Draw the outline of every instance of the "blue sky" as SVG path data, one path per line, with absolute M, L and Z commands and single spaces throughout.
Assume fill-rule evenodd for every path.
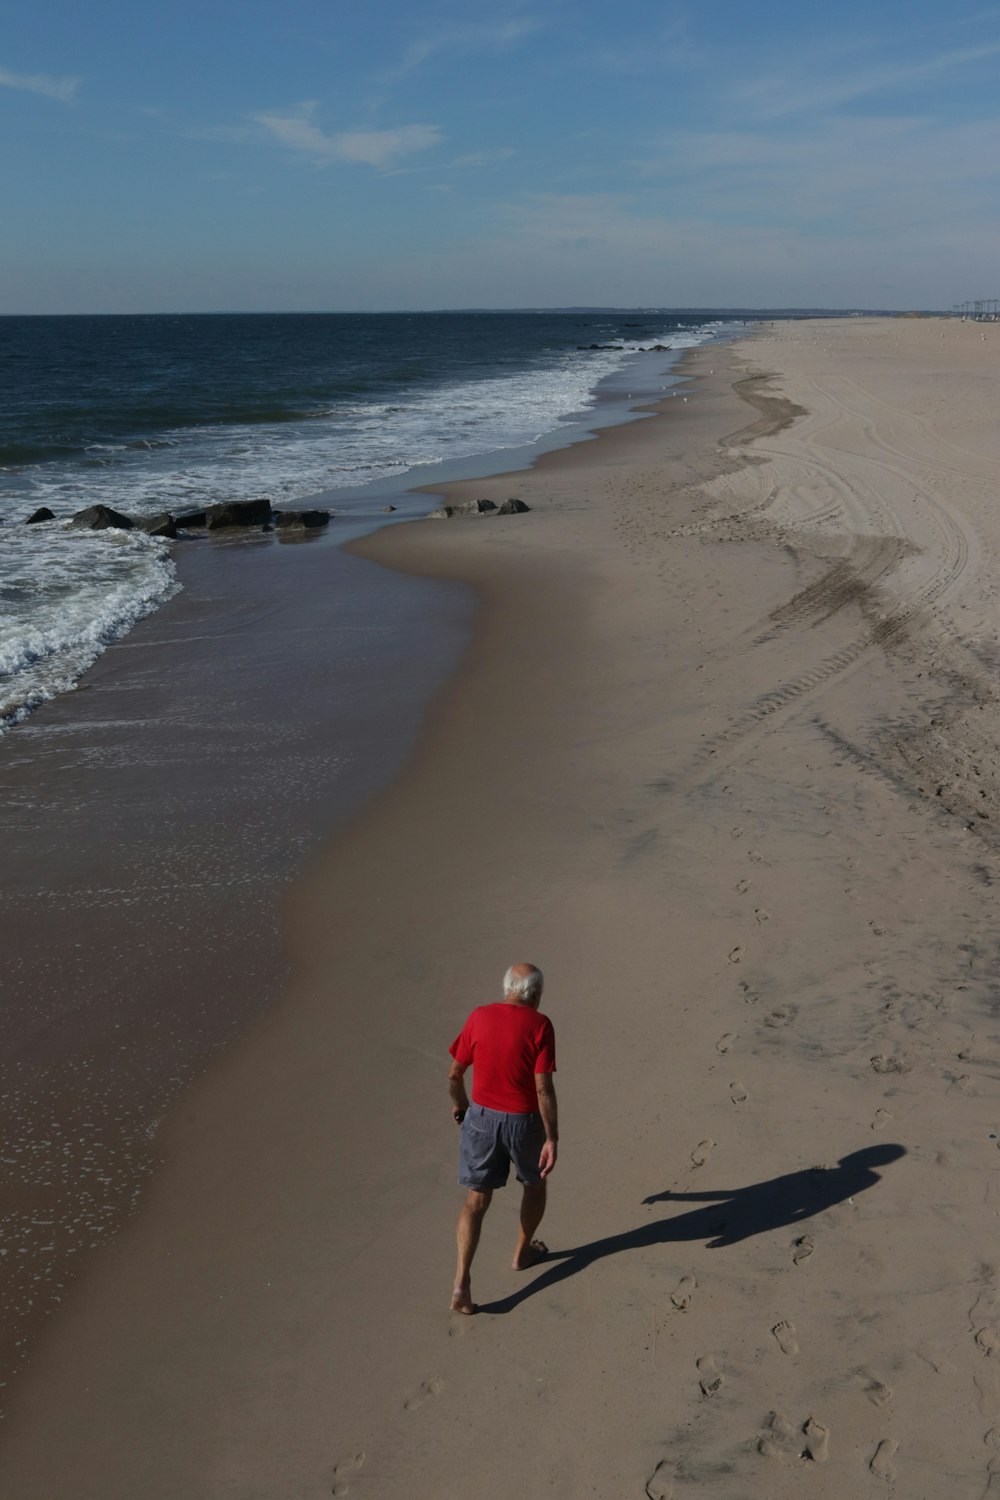
M 826 6 L 780 0 L 493 0 L 367 0 L 208 0 L 147 7 L 123 0 L 39 1 L 8 11 L 0 41 L 0 181 L 5 221 L 0 243 L 0 312 L 370 309 L 586 305 L 939 307 L 1000 292 L 1000 5 L 922 0 L 842 0 Z

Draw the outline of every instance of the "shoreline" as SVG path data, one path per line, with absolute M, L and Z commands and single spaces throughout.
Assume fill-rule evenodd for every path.
M 55 1317 L 42 1324 L 32 1351 L 32 1363 L 45 1358 L 48 1347 L 58 1348 L 64 1325 L 74 1319 L 76 1298 L 88 1296 L 88 1286 L 94 1275 L 101 1276 L 100 1265 L 107 1256 L 115 1260 L 128 1240 L 141 1230 L 156 1196 L 158 1177 L 170 1152 L 170 1122 L 186 1115 L 189 1094 L 211 1086 L 210 1079 L 220 1068 L 225 1069 L 230 1052 L 238 1054 L 243 1044 L 237 1033 L 235 1043 L 231 1034 L 226 1049 L 210 1066 L 207 1083 L 197 1079 L 186 1088 L 179 1101 L 168 1106 L 165 1120 L 156 1133 L 155 1150 L 158 1163 L 152 1175 L 144 1173 L 144 1200 L 138 1218 L 127 1218 L 119 1224 L 116 1237 L 96 1252 L 96 1267 L 89 1265 L 83 1277 L 73 1289 L 73 1296 Z M 470 673 L 474 673 L 475 647 L 466 625 L 461 659 L 434 693 L 429 706 L 425 702 L 420 711 L 421 726 L 417 735 L 417 759 L 420 744 L 434 734 L 434 725 L 439 717 L 439 703 L 446 704 L 461 694 Z M 628 444 L 628 435 L 655 424 L 656 417 L 619 422 L 584 434 L 579 442 L 551 449 L 539 458 L 538 463 L 558 465 L 579 450 L 590 454 L 599 443 Z M 141 648 L 143 639 L 160 626 L 170 639 L 185 636 L 173 623 L 177 614 L 184 615 L 191 597 L 182 593 L 172 605 L 145 623 L 138 642 L 119 642 L 117 651 L 105 654 L 90 671 L 93 678 L 114 680 L 117 674 L 116 656 L 136 644 Z M 376 554 L 380 544 L 416 527 L 432 540 L 441 540 L 441 523 L 427 521 L 382 527 L 374 534 L 338 549 L 357 554 L 363 558 L 368 547 Z M 293 974 L 295 963 L 295 934 L 303 925 L 300 891 L 303 877 L 319 855 L 315 852 L 306 858 L 304 867 L 300 864 L 296 881 L 282 905 L 283 944 L 287 947 L 288 933 L 292 934 L 293 953 L 292 958 Z M 37 724 L 43 731 L 52 719 L 74 720 L 79 703 L 71 694 L 67 699 L 55 703 Z M 336 846 L 352 835 L 359 818 L 364 826 L 371 803 L 368 797 L 368 804 L 340 819 L 340 830 L 332 836 Z M 456 486 L 464 484 L 484 494 L 490 485 L 505 485 L 513 478 L 532 473 L 534 467 L 526 471 L 513 471 L 489 479 L 477 478 L 451 482 Z M 14 1384 L 11 1391 L 11 1421 L 5 1424 L 5 1437 L 9 1435 L 16 1424 L 21 1382 L 32 1383 L 31 1366 Z M 398 781 L 406 779 L 415 754 L 412 750 L 402 771 L 383 785 L 376 797 L 376 804 L 390 794 Z M 258 1015 L 250 1034 L 255 1034 L 270 1024 L 269 1018 L 284 1007 L 280 999 L 272 998 L 269 1009 Z M 475 610 L 478 619 L 484 607 L 482 593 L 488 586 L 488 568 L 473 585 L 480 598 Z M 200 550 L 191 554 L 191 564 L 211 568 L 214 558 Z M 310 561 L 320 560 L 329 563 L 328 549 L 308 544 Z M 680 418 L 682 403 L 665 399 L 662 404 L 666 411 L 665 420 L 670 420 L 672 406 L 676 406 L 676 415 Z M 232 561 L 231 571 L 237 576 L 252 557 L 241 556 Z M 443 495 L 445 486 L 424 486 L 423 493 Z M 529 517 L 511 517 L 508 524 L 517 527 L 533 519 Z M 435 568 L 413 569 L 431 579 L 435 577 Z M 397 588 L 401 570 L 393 567 L 391 575 Z M 196 642 L 200 633 L 197 624 L 199 608 L 194 606 Z M 437 585 L 448 587 L 442 571 L 436 578 Z M 491 517 L 483 524 L 499 527 L 504 524 Z M 261 547 L 259 565 L 267 568 L 267 560 Z M 688 374 L 685 366 L 689 353 L 677 373 L 681 376 Z M 111 727 L 117 737 L 120 727 L 112 720 Z M 198 984 L 198 993 L 204 993 L 205 984 Z M 307 929 L 311 920 L 308 915 L 304 921 Z M 656 408 L 650 407 L 643 409 L 651 414 Z M 206 980 L 213 983 L 210 970 Z M 550 558 L 545 564 L 547 571 L 551 565 Z M 140 723 L 148 716 L 140 714 Z
M 472 604 L 462 591 L 410 581 L 389 590 L 377 570 L 310 541 L 272 546 L 267 538 L 198 546 L 183 560 L 188 588 L 99 658 L 78 690 L 53 701 L 5 738 L 0 765 L 6 851 L 0 897 L 6 928 L 0 1119 L 5 1145 L 0 1270 L 0 1396 L 8 1397 L 25 1354 L 59 1322 L 75 1293 L 81 1266 L 132 1218 L 160 1162 L 159 1123 L 189 1085 L 276 1001 L 288 977 L 280 914 L 281 893 L 320 836 L 354 817 L 396 771 L 421 720 L 425 697 L 450 671 Z M 328 639 L 339 645 L 331 666 Z
M 406 768 L 365 813 L 311 858 L 288 913 L 293 972 L 286 998 L 173 1112 L 163 1141 L 170 1157 L 139 1220 L 108 1252 L 19 1391 L 2 1466 L 24 1500 L 69 1483 L 88 1497 L 368 1494 L 383 1500 L 462 1500 L 470 1474 L 486 1500 L 543 1487 L 560 1498 L 710 1488 L 723 1500 L 763 1488 L 776 1500 L 799 1496 L 805 1467 L 818 1497 L 896 1480 L 937 1500 L 992 1481 L 986 1432 L 1000 1393 L 988 1359 L 999 1292 L 992 1263 L 996 1082 L 990 1027 L 995 962 L 991 884 L 1000 877 L 998 756 L 988 748 L 1000 709 L 991 676 L 1000 623 L 987 563 L 1000 538 L 990 509 L 997 462 L 985 376 L 994 355 L 945 330 L 864 320 L 766 332 L 747 342 L 687 358 L 699 373 L 682 419 L 639 422 L 550 457 L 516 480 L 534 511 L 523 518 L 417 523 L 358 545 L 395 569 L 466 581 L 482 592 L 475 635 L 457 672 L 437 695 Z M 514 1204 L 492 1208 L 473 1276 L 480 1317 L 448 1319 L 455 1140 L 444 1085 L 446 1040 L 513 959 L 540 962 L 559 1041 L 563 1145 L 544 1232 L 554 1260 L 515 1280 L 504 1267 Z M 499 1456 L 489 1439 L 499 1420 L 523 1441 Z M 915 373 L 933 362 L 937 412 Z
M 0 898 L 13 931 L 6 942 L 7 986 L 2 1041 L 7 1063 L 0 1118 L 7 1147 L 2 1238 L 10 1253 L 0 1260 L 0 1410 L 12 1394 L 24 1359 L 57 1330 L 93 1255 L 130 1222 L 159 1166 L 159 1123 L 203 1072 L 275 1003 L 289 977 L 280 892 L 318 841 L 357 819 L 402 766 L 434 690 L 450 674 L 470 628 L 471 594 L 456 585 L 405 579 L 348 555 L 334 533 L 300 538 L 241 536 L 185 545 L 177 560 L 188 586 L 98 657 L 79 688 L 42 706 L 3 743 L 0 788 L 7 830 L 6 876 Z M 613 382 L 601 395 L 613 427 L 634 422 Z M 546 452 L 590 441 L 588 421 L 608 414 L 589 413 Z M 365 515 L 343 517 L 336 531 L 372 524 L 378 492 Z M 328 638 L 342 641 L 331 677 L 324 665 Z M 413 485 L 397 500 L 404 512 L 420 497 Z
M 32 615 L 13 616 L 7 649 L 7 691 L 0 722 L 0 734 L 29 717 L 33 710 L 71 690 L 108 645 L 126 638 L 141 620 L 167 605 L 176 588 L 176 569 L 158 547 L 131 549 L 123 542 L 108 546 L 115 535 L 70 535 L 61 525 L 71 514 L 53 497 L 58 512 L 54 527 L 4 529 L 14 567 L 25 573 L 21 586 L 35 595 Z M 594 426 L 634 419 L 630 407 L 632 372 L 658 392 L 674 380 L 669 371 L 690 337 L 712 337 L 707 327 L 679 326 L 680 348 L 668 343 L 656 355 L 638 348 L 597 356 L 577 351 L 573 374 L 563 358 L 560 413 L 545 406 L 534 408 L 535 438 L 526 437 L 532 426 L 527 409 L 512 430 L 501 407 L 492 431 L 481 431 L 483 412 L 467 420 L 444 405 L 439 443 L 434 441 L 434 425 L 412 451 L 436 450 L 437 461 L 409 462 L 401 472 L 393 472 L 384 454 L 375 453 L 372 467 L 360 462 L 352 482 L 327 491 L 319 472 L 311 472 L 312 485 L 297 501 L 333 510 L 333 543 L 386 521 L 379 511 L 397 509 L 397 519 L 420 513 L 416 487 L 425 482 L 481 475 L 515 467 L 547 450 L 585 439 Z M 149 514 L 149 494 L 127 497 L 101 484 L 89 498 L 130 515 L 140 535 Z M 52 511 L 30 505 L 18 516 L 15 484 L 8 500 L 0 503 L 9 524 L 27 520 L 30 508 L 38 520 Z M 247 499 L 246 484 L 221 484 L 213 498 L 226 504 Z M 48 592 L 46 579 L 53 571 L 74 580 L 67 597 Z M 170 492 L 158 492 L 152 496 L 158 522 L 165 522 Z M 41 631 L 47 645 L 43 658 L 36 659 L 31 631 Z M 172 511 L 189 511 L 193 496 L 173 494 Z M 532 387 L 528 336 L 521 379 Z M 483 450 L 464 451 L 473 435 L 486 445 Z M 606 366 L 609 359 L 624 362 L 611 369 L 591 368 L 593 360 Z M 280 498 L 284 488 L 279 476 L 270 473 Z M 296 503 L 286 495 L 279 512 Z M 196 535 L 189 534 L 181 549 L 188 550 Z M 449 454 L 457 436 L 460 457 Z M 174 565 L 184 566 L 181 554 L 174 550 Z M 109 578 L 118 584 L 107 598 Z M 126 389 L 121 394 L 127 407 L 131 393 Z M 329 475 L 347 476 L 334 466 Z M 467 393 L 475 401 L 475 381 Z M 295 541 L 291 530 L 281 540 Z M 373 478 L 386 465 L 390 472 Z

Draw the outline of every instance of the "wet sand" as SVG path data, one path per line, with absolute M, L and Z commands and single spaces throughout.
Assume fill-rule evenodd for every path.
M 0 1399 L 99 1247 L 135 1212 L 161 1156 L 156 1127 L 183 1090 L 279 997 L 289 972 L 280 918 L 280 894 L 316 842 L 351 817 L 402 765 L 428 693 L 448 674 L 471 613 L 470 592 L 415 580 L 388 580 L 383 569 L 342 555 L 327 538 L 287 542 L 278 535 L 200 540 L 176 549 L 185 591 L 103 655 L 77 691 L 48 704 L 0 741 L 0 795 L 4 832 L 0 909 L 3 920 L 3 1004 L 0 1008 L 0 1180 Z
M 287 908 L 293 975 L 281 1004 L 172 1112 L 159 1139 L 166 1160 L 133 1227 L 107 1248 L 18 1387 L 0 1466 L 12 1495 L 247 1497 L 345 1495 L 446 1500 L 526 1494 L 768 1497 L 987 1494 L 1000 1461 L 1000 1274 L 995 1265 L 998 1096 L 996 935 L 1000 619 L 995 590 L 997 442 L 992 407 L 999 332 L 946 321 L 851 321 L 770 327 L 740 345 L 693 356 L 694 387 L 659 418 L 544 457 L 530 473 L 475 483 L 473 494 L 527 499 L 529 517 L 419 523 L 364 542 L 365 554 L 403 571 L 472 584 L 481 606 L 462 667 L 439 695 L 405 770 L 357 822 L 314 855 Z M 508 1269 L 517 1201 L 497 1194 L 474 1270 L 475 1319 L 449 1317 L 456 1143 L 444 1081 L 447 1043 L 514 958 L 541 964 L 558 1037 L 562 1146 L 544 1227 L 553 1258 L 522 1277 Z

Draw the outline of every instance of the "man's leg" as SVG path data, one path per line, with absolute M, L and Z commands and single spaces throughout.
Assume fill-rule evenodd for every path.
M 471 1264 L 478 1245 L 483 1219 L 492 1199 L 492 1190 L 469 1189 L 457 1223 L 457 1261 L 456 1278 L 450 1307 L 453 1311 L 470 1314 L 476 1311 L 471 1297 Z
M 546 1208 L 547 1185 L 544 1180 L 534 1184 L 524 1183 L 520 1215 L 520 1230 L 514 1254 L 513 1267 L 517 1270 L 526 1269 L 540 1259 L 547 1251 L 541 1243 L 533 1241 L 533 1237 L 540 1224 Z

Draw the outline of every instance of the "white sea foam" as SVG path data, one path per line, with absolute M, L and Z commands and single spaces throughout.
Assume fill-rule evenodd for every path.
M 161 436 L 154 448 L 132 443 L 94 445 L 85 471 L 68 472 L 62 464 L 42 464 L 21 475 L 18 488 L 30 506 L 47 505 L 62 516 L 85 504 L 102 503 L 135 515 L 261 496 L 280 503 L 401 474 L 419 466 L 531 444 L 559 427 L 565 419 L 594 405 L 594 387 L 638 350 L 658 341 L 682 350 L 705 341 L 706 331 L 686 328 L 649 336 L 640 344 L 615 340 L 614 347 L 591 351 L 557 353 L 548 366 L 403 393 L 396 401 L 348 401 L 327 413 L 303 421 L 183 429 Z
M 47 504 L 61 520 L 27 527 L 0 524 L 0 733 L 38 704 L 70 688 L 108 644 L 178 589 L 166 544 L 130 532 L 71 532 L 60 522 L 82 506 L 102 503 L 135 516 L 263 495 L 276 504 L 406 473 L 416 467 L 529 445 L 595 404 L 595 387 L 639 350 L 657 342 L 684 350 L 712 336 L 708 328 L 674 328 L 631 342 L 613 336 L 609 325 L 606 348 L 553 352 L 550 361 L 516 372 L 404 391 L 392 401 L 355 400 L 303 421 L 177 429 L 150 440 L 94 443 L 82 464 L 54 462 L 0 472 L 0 521 L 21 522 L 34 507 Z M 591 327 L 595 342 L 603 338 L 600 327 Z
M 110 642 L 122 636 L 136 621 L 177 590 L 175 571 L 164 542 L 121 531 L 77 532 L 53 521 L 28 528 L 5 527 L 0 532 L 0 731 L 24 718 L 38 704 L 70 689 Z

